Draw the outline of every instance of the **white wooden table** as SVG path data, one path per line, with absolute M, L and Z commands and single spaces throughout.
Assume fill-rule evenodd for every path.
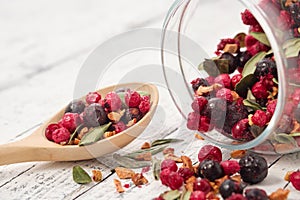
M 79 71 L 90 52 L 100 44 L 118 34 L 138 28 L 161 28 L 164 17 L 173 0 L 154 0 L 150 1 L 142 0 L 116 1 L 93 0 L 85 1 L 75 0 L 57 1 L 46 1 L 30 0 L 28 1 L 0 1 L 0 70 L 0 96 L 1 102 L 0 123 L 1 131 L 0 144 L 6 143 L 24 137 L 32 132 L 32 128 L 36 127 L 72 99 Z M 0 167 L 0 199 L 152 199 L 167 189 L 160 182 L 154 181 L 150 172 L 145 174 L 151 183 L 141 188 L 135 187 L 130 188 L 123 194 L 117 193 L 113 184 L 114 174 L 99 184 L 78 185 L 72 179 L 72 169 L 73 165 L 79 165 L 89 172 L 93 169 L 100 169 L 105 177 L 110 174 L 110 170 L 114 164 L 109 156 L 88 161 L 68 162 L 37 162 L 14 164 Z M 137 148 L 146 140 L 151 141 L 155 137 L 159 138 L 165 136 L 159 134 L 166 133 L 173 128 L 184 126 L 181 117 L 176 111 L 165 89 L 160 86 L 161 98 L 157 113 L 164 114 L 164 119 L 155 118 L 140 138 L 131 143 L 129 148 Z M 278 158 L 278 156 L 266 156 L 270 165 L 269 176 L 262 182 L 254 187 L 260 187 L 270 193 L 287 184 L 282 178 L 287 171 L 299 169 L 300 163 L 300 154 L 295 153 Z M 193 134 L 179 130 L 173 133 L 170 137 L 180 137 L 187 138 L 183 145 L 170 145 L 176 148 L 176 155 L 186 154 L 196 160 L 198 149 L 206 142 L 194 139 Z M 299 199 L 300 193 L 289 184 L 287 188 L 291 191 L 289 199 Z M 160 61 L 158 56 L 144 63 L 158 65 Z M 223 150 L 225 159 L 229 159 L 229 150 Z M 141 58 L 136 59 L 136 63 L 141 62 Z M 158 75 L 158 80 L 164 78 Z

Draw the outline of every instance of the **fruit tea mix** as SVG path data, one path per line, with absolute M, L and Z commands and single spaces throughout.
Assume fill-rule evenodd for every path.
M 259 23 L 248 9 L 241 13 L 242 23 L 250 27 L 248 33 L 239 33 L 233 38 L 229 38 L 221 39 L 220 43 L 217 45 L 216 58 L 207 59 L 199 65 L 199 69 L 204 70 L 210 75 L 206 78 L 197 78 L 191 82 L 194 93 L 194 99 L 191 105 L 193 111 L 188 114 L 187 127 L 192 130 L 197 130 L 203 133 L 209 132 L 214 128 L 223 134 L 233 139 L 240 141 L 249 141 L 255 138 L 262 133 L 270 121 L 276 108 L 278 92 L 278 72 L 274 55 L 267 37 Z M 296 146 L 300 147 L 300 58 L 299 54 L 300 46 L 300 0 L 264 0 L 259 3 L 266 13 L 275 13 L 271 20 L 275 20 L 277 26 L 278 33 L 290 33 L 281 37 L 282 44 L 288 64 L 286 71 L 289 84 L 294 86 L 292 90 L 288 92 L 288 96 L 286 105 L 283 116 L 277 126 L 277 133 L 275 139 L 278 143 L 290 142 Z
M 45 131 L 45 137 L 49 140 L 62 145 L 72 144 L 87 145 L 96 142 L 101 139 L 110 137 L 117 134 L 134 125 L 151 109 L 150 95 L 146 92 L 142 91 L 137 91 L 130 89 L 119 89 L 116 91 L 112 91 L 106 94 L 104 98 L 97 92 L 89 92 L 85 97 L 85 99 L 78 99 L 74 100 L 66 107 L 65 112 L 61 119 L 56 123 L 52 123 L 48 125 Z

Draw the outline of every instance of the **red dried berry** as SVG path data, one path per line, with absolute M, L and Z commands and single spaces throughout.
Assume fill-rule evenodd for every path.
M 240 171 L 240 167 L 238 162 L 235 160 L 225 160 L 227 161 L 223 161 L 220 163 L 222 168 L 223 168 L 223 170 L 225 174 L 225 175 L 229 175 L 229 176 L 234 174 Z
M 86 96 L 86 101 L 88 104 L 97 103 L 101 100 L 101 95 L 99 93 L 95 92 L 89 92 Z
M 191 130 L 198 130 L 200 119 L 200 114 L 195 112 L 192 112 L 188 114 L 187 124 L 187 128 Z
M 239 42 L 236 40 L 232 38 L 224 38 L 226 39 L 221 39 L 220 43 L 217 45 L 217 51 L 221 51 L 225 48 L 226 44 L 237 44 L 239 49 Z
M 151 106 L 150 103 L 150 98 L 147 96 L 143 96 L 141 99 L 141 101 L 138 107 L 139 107 L 140 112 L 144 114 L 145 114 L 149 111 Z
M 271 48 L 263 44 L 257 40 L 251 35 L 247 35 L 245 38 L 245 44 L 248 52 L 253 56 L 259 52 L 263 51 L 267 51 Z
M 139 93 L 137 91 L 131 90 L 127 90 L 125 94 L 125 102 L 127 106 L 131 108 L 132 107 L 138 107 L 141 101 L 141 97 Z
M 222 153 L 220 149 L 216 146 L 210 145 L 205 145 L 199 150 L 198 157 L 199 162 L 202 162 L 204 160 L 214 160 L 218 162 L 221 162 L 222 160 Z
M 52 136 L 52 138 L 54 142 L 59 144 L 64 142 L 68 142 L 70 138 L 70 132 L 65 127 L 61 127 L 53 131 Z
M 48 140 L 53 141 L 52 135 L 55 130 L 61 128 L 61 125 L 56 123 L 51 123 L 53 124 L 49 124 L 46 129 L 45 131 L 45 135 Z
M 120 121 L 114 124 L 112 124 L 112 126 L 115 132 L 118 133 L 122 132 L 123 131 L 127 128 L 125 124 L 123 123 L 125 122 Z
M 183 177 L 184 181 L 188 180 L 190 177 L 194 175 L 194 171 L 193 171 L 189 168 L 180 168 L 179 167 L 178 172 L 181 177 Z
M 230 89 L 231 87 L 231 82 L 229 74 L 222 74 L 218 75 L 215 79 L 214 82 L 222 85 L 226 88 Z
M 229 102 L 232 102 L 233 101 L 233 97 L 230 89 L 225 88 L 221 88 L 221 89 L 217 91 L 216 96 L 218 98 L 222 98 Z
M 241 194 L 235 194 L 235 193 L 230 196 L 231 197 L 226 198 L 226 200 L 250 200 L 248 199 Z
M 201 86 L 209 86 L 209 85 L 206 79 L 201 78 L 197 78 L 191 81 L 191 82 L 193 90 L 193 91 L 197 91 L 197 89 Z
M 179 189 L 183 184 L 184 180 L 183 179 L 179 174 L 180 173 L 171 171 L 169 174 L 168 181 L 168 186 L 173 190 Z
M 205 97 L 201 96 L 196 96 L 198 97 L 195 97 L 191 105 L 192 109 L 196 112 L 200 113 L 205 107 L 208 102 L 208 101 Z
M 204 192 L 197 190 L 199 191 L 194 191 L 191 193 L 190 200 L 206 200 L 206 197 Z
M 236 83 L 239 83 L 242 78 L 242 74 L 238 74 L 234 75 L 231 79 L 231 87 L 234 88 L 236 88 L 234 87 L 238 84 Z
M 241 12 L 241 17 L 244 24 L 247 25 L 254 25 L 258 24 L 258 22 L 252 14 L 247 8 L 242 14 Z
M 261 127 L 265 126 L 268 121 L 268 116 L 265 114 L 267 113 L 261 110 L 256 110 L 254 114 L 251 118 L 251 119 L 253 123 L 254 124 L 260 127 Z
M 259 32 L 263 33 L 264 32 L 261 26 L 259 25 L 261 24 L 257 24 L 255 25 L 251 25 L 249 29 L 249 32 Z
M 205 194 L 209 193 L 212 189 L 212 188 L 209 181 L 206 179 L 197 178 L 195 182 L 193 184 L 193 190 L 196 191 L 201 191 L 205 193 Z
M 300 191 L 300 171 L 295 171 L 297 172 L 293 172 L 290 176 L 290 181 L 295 188 L 296 189 Z
M 116 111 L 120 109 L 122 105 L 122 102 L 119 96 L 116 92 L 112 91 L 113 92 L 109 92 L 105 97 L 104 102 L 104 107 L 109 111 Z
M 281 10 L 280 13 L 280 14 L 277 19 L 277 23 L 279 28 L 283 30 L 285 30 L 291 28 L 293 26 L 294 22 L 289 12 L 285 10 Z
M 198 129 L 199 132 L 209 132 L 207 131 L 211 130 L 212 127 L 210 125 L 210 119 L 206 116 L 200 116 L 200 121 Z
M 63 117 L 62 118 L 59 123 L 60 123 L 60 125 L 66 128 L 71 132 L 73 132 L 76 128 L 81 122 L 81 118 L 80 118 L 78 113 L 65 113 Z
M 251 90 L 253 95 L 258 99 L 266 99 L 269 95 L 269 94 L 266 87 L 261 80 L 257 82 L 252 86 Z
M 246 139 L 244 138 L 248 135 L 249 129 L 249 120 L 246 118 L 247 119 L 243 119 L 239 121 L 233 126 L 231 130 L 232 136 L 233 138 L 240 139 Z
M 162 161 L 161 166 L 161 170 L 163 170 L 167 168 L 171 170 L 172 171 L 176 172 L 178 168 L 176 162 L 174 160 L 168 159 L 166 159 Z
M 277 103 L 277 99 L 272 100 L 268 101 L 267 106 L 267 111 L 273 115 L 274 114 Z
M 168 178 L 171 172 L 173 172 L 168 168 L 163 169 L 160 173 L 160 179 L 162 184 L 168 186 L 169 186 Z

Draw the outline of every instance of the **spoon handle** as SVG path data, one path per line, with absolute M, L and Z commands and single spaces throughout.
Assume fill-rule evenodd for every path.
M 15 163 L 31 161 L 37 160 L 38 156 L 38 151 L 34 147 L 30 147 L 25 144 L 23 144 L 23 141 L 18 141 L 10 143 L 1 145 L 0 146 L 0 166 L 3 165 Z

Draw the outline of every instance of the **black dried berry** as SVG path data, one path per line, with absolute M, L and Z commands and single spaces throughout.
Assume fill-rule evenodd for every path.
M 247 118 L 248 116 L 248 111 L 246 107 L 242 104 L 237 104 L 236 102 L 232 102 L 234 103 L 227 104 L 226 120 L 226 124 L 228 124 L 230 128 L 231 127 L 235 124 L 242 119 Z
M 105 111 L 101 105 L 97 103 L 94 103 L 85 108 L 85 109 L 83 113 L 83 120 L 85 125 L 89 127 L 95 127 L 101 125 L 102 125 L 108 122 L 108 120 L 107 115 Z
M 207 82 L 208 81 L 202 78 L 198 78 L 196 79 L 191 82 L 192 86 L 194 92 L 198 90 L 197 89 L 201 86 L 209 86 L 209 83 Z
M 244 66 L 247 62 L 252 56 L 248 51 L 243 51 L 245 52 L 239 52 L 236 57 L 237 62 L 239 67 L 241 68 L 245 67 Z
M 233 55 L 230 53 L 227 52 L 223 53 L 220 57 L 220 59 L 223 59 L 228 60 L 229 68 L 228 72 L 229 74 L 233 73 L 236 69 L 238 65 L 237 61 Z
M 198 175 L 199 175 L 203 177 L 209 179 L 207 180 L 213 181 L 224 176 L 225 175 L 223 170 L 219 162 L 218 162 L 214 160 L 204 160 L 200 165 L 198 169 Z
M 223 126 L 225 121 L 226 115 L 227 106 L 227 102 L 225 99 L 221 98 L 210 98 L 208 102 L 205 109 L 203 110 L 203 114 L 211 119 L 211 124 L 212 124 L 218 128 L 224 127 Z
M 269 74 L 272 74 L 273 76 L 273 77 L 277 78 L 277 69 L 275 61 L 274 61 L 270 58 L 264 58 L 256 64 L 256 68 L 254 74 L 258 79 L 261 77 L 263 77 Z
M 249 154 L 240 159 L 239 163 L 240 167 L 240 174 L 243 181 L 247 183 L 254 184 L 258 183 L 264 180 L 268 173 L 268 166 L 266 160 L 262 157 L 258 155 L 253 154 Z
M 241 185 L 237 182 L 230 179 L 228 179 L 224 181 L 219 188 L 219 191 L 222 197 L 225 199 L 232 195 L 233 193 L 237 193 L 241 194 L 243 193 L 243 189 Z
M 83 112 L 85 108 L 85 104 L 82 100 L 78 99 L 71 101 L 68 105 L 65 110 L 65 113 L 69 112 L 72 113 L 77 113 L 79 114 Z
M 247 199 L 248 200 L 267 200 L 269 199 L 268 196 L 264 190 L 256 188 L 250 188 L 252 189 L 248 189 L 245 191 L 245 195 Z

